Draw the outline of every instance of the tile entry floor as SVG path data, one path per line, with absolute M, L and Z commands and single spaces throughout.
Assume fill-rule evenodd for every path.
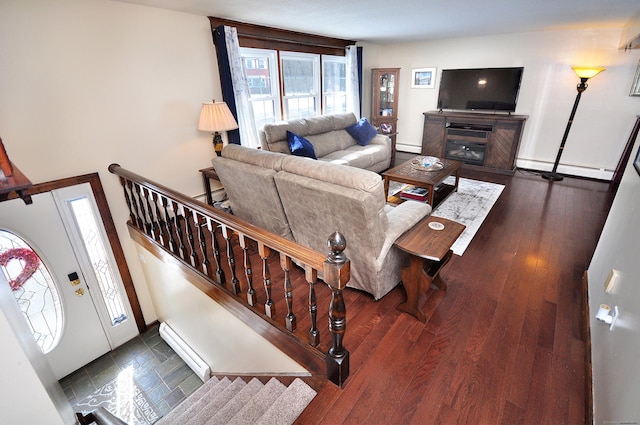
M 79 402 L 95 391 L 116 378 L 122 373 L 132 373 L 137 385 L 145 392 L 160 418 L 164 416 L 198 388 L 202 385 L 202 381 L 194 373 L 159 335 L 159 325 L 151 326 L 147 331 L 60 380 L 61 385 L 75 412 L 81 410 L 76 408 Z

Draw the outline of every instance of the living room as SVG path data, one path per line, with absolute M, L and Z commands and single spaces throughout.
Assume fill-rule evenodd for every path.
M 0 117 L 1 136 L 12 159 L 34 183 L 99 171 L 147 322 L 157 320 L 135 245 L 129 238 L 125 223 L 129 213 L 121 201 L 122 191 L 116 178 L 106 171 L 112 161 L 192 197 L 203 193 L 198 169 L 209 166 L 212 152 L 210 135 L 196 130 L 197 118 L 201 102 L 222 98 L 209 21 L 203 16 L 106 0 L 67 0 L 53 3 L 48 1 L 4 2 L 0 7 L 0 50 L 2 54 Z M 517 113 L 529 115 L 518 157 L 518 167 L 550 170 L 575 94 L 577 79 L 570 66 L 575 65 L 605 66 L 606 70 L 588 83 L 562 162 L 573 166 L 560 169 L 574 175 L 609 180 L 615 169 L 638 112 L 638 98 L 628 96 L 639 58 L 638 50 L 619 50 L 623 21 L 617 27 L 595 25 L 587 29 L 564 29 L 436 40 L 387 43 L 362 41 L 365 73 L 363 87 L 370 87 L 369 69 L 376 67 L 401 67 L 398 145 L 406 152 L 418 153 L 422 135 L 423 112 L 436 109 L 437 89 L 410 89 L 410 69 L 423 67 L 450 68 L 497 66 L 525 66 Z M 600 377 L 595 389 L 595 403 L 607 412 L 627 413 L 640 389 L 632 384 L 636 346 L 628 346 L 630 353 L 616 351 L 618 363 L 610 370 L 605 362 L 614 356 L 610 344 L 625 348 L 621 338 L 633 339 L 637 331 L 623 328 L 609 335 L 594 327 L 594 374 Z M 615 211 L 628 226 L 626 230 L 611 226 L 590 270 L 590 279 L 598 289 L 612 268 L 622 269 L 627 276 L 637 275 L 637 234 L 633 234 L 630 212 L 638 210 L 638 201 L 630 197 Z M 621 305 L 622 317 L 638 314 L 638 307 L 594 293 L 592 307 L 602 303 Z M 622 193 L 629 194 L 640 185 L 632 167 L 623 177 Z M 616 404 L 607 392 L 627 390 L 622 407 Z M 612 373 L 628 376 L 624 384 L 618 384 L 602 375 Z M 370 110 L 369 96 L 364 94 L 363 111 Z M 625 292 L 631 300 L 638 292 Z

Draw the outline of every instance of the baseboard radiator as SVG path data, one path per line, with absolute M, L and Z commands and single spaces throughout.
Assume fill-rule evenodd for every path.
M 159 325 L 159 333 L 161 337 L 183 360 L 204 383 L 210 378 L 210 368 L 202 358 L 168 325 L 164 322 Z

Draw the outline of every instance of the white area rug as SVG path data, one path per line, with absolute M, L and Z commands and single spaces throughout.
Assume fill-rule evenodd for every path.
M 464 252 L 486 217 L 494 204 L 504 189 L 503 185 L 469 179 L 461 178 L 459 184 L 458 191 L 453 193 L 432 212 L 431 216 L 446 218 L 463 224 L 467 227 L 452 247 L 454 253 L 461 256 Z M 402 189 L 405 186 L 391 181 L 389 193 L 393 193 Z M 444 182 L 450 184 L 454 184 L 454 177 L 450 177 Z

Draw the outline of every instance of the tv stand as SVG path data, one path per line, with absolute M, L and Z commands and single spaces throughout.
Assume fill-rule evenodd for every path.
M 421 154 L 463 161 L 463 168 L 474 168 L 498 173 L 513 174 L 515 170 L 515 161 L 525 123 L 527 116 L 523 115 L 490 114 L 457 112 L 446 112 L 439 110 L 425 113 Z

